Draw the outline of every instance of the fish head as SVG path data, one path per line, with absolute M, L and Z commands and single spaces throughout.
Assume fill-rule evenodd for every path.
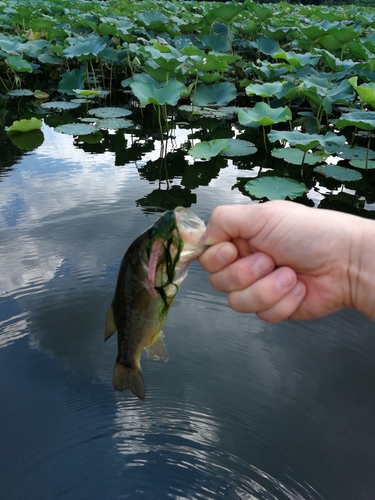
M 177 207 L 174 211 L 177 227 L 178 232 L 184 243 L 192 244 L 197 245 L 206 229 L 205 223 L 195 214 L 189 210 L 183 207 Z

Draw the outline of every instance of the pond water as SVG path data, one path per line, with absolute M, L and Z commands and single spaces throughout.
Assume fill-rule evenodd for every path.
M 158 182 L 162 167 L 155 152 L 144 142 L 132 159 L 108 148 L 96 154 L 44 124 L 44 143 L 32 153 L 21 154 L 14 149 L 4 150 L 0 175 L 0 292 L 0 392 L 1 402 L 0 449 L 0 498 L 14 500 L 27 498 L 94 499 L 112 498 L 189 499 L 375 499 L 375 325 L 355 311 L 348 311 L 317 321 L 268 325 L 253 315 L 241 315 L 229 310 L 225 296 L 211 289 L 206 273 L 194 262 L 163 327 L 170 358 L 168 364 L 141 358 L 147 394 L 143 403 L 128 392 L 116 394 L 112 386 L 112 372 L 118 345 L 114 337 L 103 343 L 103 322 L 113 295 L 119 263 L 129 243 L 160 216 L 153 206 L 186 205 L 206 221 L 216 204 L 252 202 L 232 187 L 243 173 L 230 162 L 226 169 L 217 168 L 211 177 L 189 165 L 182 166 L 178 155 L 168 165 L 169 182 Z M 183 131 L 177 130 L 176 148 L 183 139 Z

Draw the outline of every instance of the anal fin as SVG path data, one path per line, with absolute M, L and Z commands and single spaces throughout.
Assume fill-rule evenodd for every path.
M 104 339 L 105 341 L 109 338 L 115 333 L 117 329 L 114 318 L 113 305 L 114 304 L 111 304 L 108 310 L 106 317 L 105 324 L 105 328 Z
M 162 359 L 164 361 L 168 361 L 169 358 L 168 355 L 167 349 L 163 339 L 164 339 L 163 333 L 160 330 L 160 332 L 149 346 L 146 347 L 145 350 L 148 356 L 156 360 Z

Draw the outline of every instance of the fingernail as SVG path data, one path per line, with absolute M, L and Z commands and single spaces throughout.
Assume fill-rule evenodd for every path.
M 218 249 L 217 254 L 216 252 L 217 257 L 221 262 L 226 263 L 232 262 L 234 256 L 233 254 L 233 250 L 230 246 L 224 245 Z
M 305 287 L 303 283 L 299 282 L 298 281 L 296 285 L 293 289 L 291 293 L 295 296 L 297 296 L 302 295 L 305 289 Z
M 199 240 L 199 244 L 205 244 L 207 239 L 207 232 L 205 231 L 202 235 Z
M 291 286 L 295 281 L 295 277 L 293 273 L 290 271 L 285 269 L 281 271 L 278 274 L 275 279 L 277 286 L 281 289 L 287 289 L 291 287 Z
M 258 274 L 263 275 L 269 272 L 273 269 L 273 265 L 269 258 L 268 258 L 264 256 L 260 256 L 255 260 L 254 265 L 254 267 Z

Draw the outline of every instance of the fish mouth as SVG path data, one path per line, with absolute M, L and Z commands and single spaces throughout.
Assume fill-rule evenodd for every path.
M 177 226 L 178 231 L 184 243 L 199 244 L 200 240 L 204 233 L 206 229 L 205 223 L 195 214 L 189 210 L 183 207 L 178 207 L 174 210 Z

